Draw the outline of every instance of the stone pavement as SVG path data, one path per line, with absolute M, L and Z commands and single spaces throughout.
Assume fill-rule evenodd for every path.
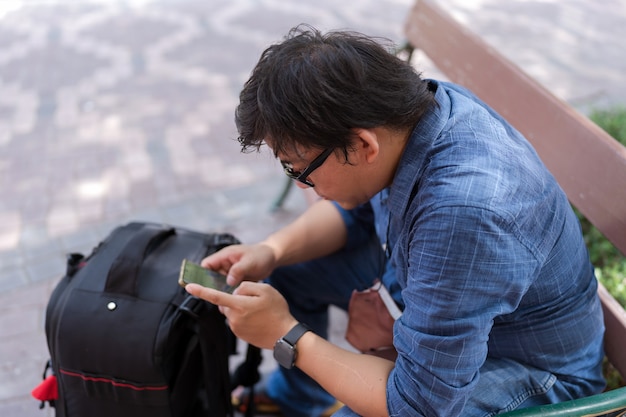
M 227 231 L 250 243 L 294 218 L 306 205 L 301 193 L 291 193 L 281 210 L 269 210 L 284 183 L 280 167 L 268 153 L 241 155 L 232 119 L 239 91 L 264 47 L 281 39 L 289 28 L 305 21 L 323 30 L 348 28 L 402 42 L 402 26 L 413 0 L 362 0 L 358 2 L 249 0 L 0 0 L 0 416 L 21 417 L 54 415 L 51 410 L 39 411 L 29 392 L 40 380 L 47 353 L 43 325 L 46 299 L 63 271 L 66 252 L 89 252 L 114 226 L 132 220 L 156 221 L 205 231 Z M 592 2 L 583 0 L 557 1 L 440 0 L 442 5 L 557 95 L 582 111 L 626 102 L 626 0 Z M 340 312 L 333 311 L 333 338 L 340 344 L 345 318 Z M 438 77 L 436 70 L 418 54 L 414 64 L 428 76 Z

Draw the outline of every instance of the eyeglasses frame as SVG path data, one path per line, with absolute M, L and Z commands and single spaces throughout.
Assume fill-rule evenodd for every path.
M 306 179 L 311 173 L 322 165 L 334 150 L 334 148 L 327 148 L 310 163 L 301 173 L 295 172 L 291 166 L 287 163 L 281 162 L 283 169 L 285 173 L 288 177 L 300 182 L 310 187 L 314 187 L 314 184 L 310 181 Z

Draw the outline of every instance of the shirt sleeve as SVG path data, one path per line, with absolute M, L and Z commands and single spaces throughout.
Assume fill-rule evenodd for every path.
M 399 249 L 400 264 L 405 265 L 406 284 L 402 293 L 405 304 L 403 316 L 396 322 L 394 329 L 394 343 L 399 355 L 387 385 L 389 415 L 416 416 L 459 416 L 477 380 L 479 369 L 487 357 L 489 334 L 496 316 L 513 311 L 530 284 L 531 277 L 538 264 L 531 251 L 522 244 L 511 224 L 486 209 L 463 206 L 434 208 L 414 219 L 411 232 L 404 234 L 406 241 L 394 247 Z

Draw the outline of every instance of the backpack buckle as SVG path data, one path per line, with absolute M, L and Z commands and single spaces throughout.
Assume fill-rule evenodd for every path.
M 179 309 L 190 315 L 195 319 L 199 318 L 200 312 L 204 307 L 205 301 L 197 297 L 190 295 L 188 295 L 179 306 Z

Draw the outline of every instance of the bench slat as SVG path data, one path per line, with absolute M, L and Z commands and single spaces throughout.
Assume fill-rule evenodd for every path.
M 611 363 L 620 373 L 626 380 L 626 353 L 625 349 L 626 345 L 626 312 L 622 306 L 611 296 L 604 286 L 600 285 L 598 291 L 602 304 L 604 315 L 604 320 L 606 329 L 605 340 L 605 352 Z

